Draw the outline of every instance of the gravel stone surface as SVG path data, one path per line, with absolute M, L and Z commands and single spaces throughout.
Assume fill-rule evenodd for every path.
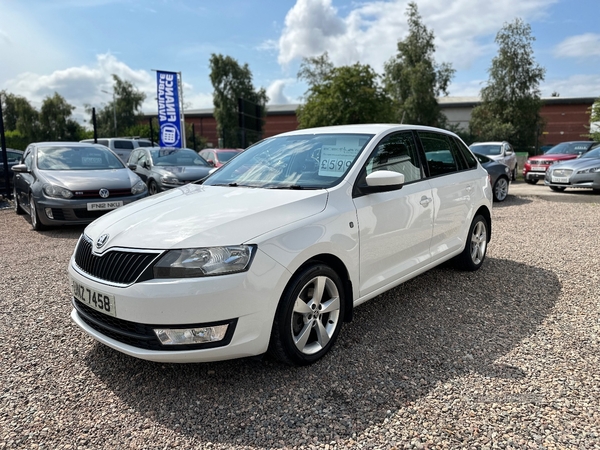
M 483 268 L 475 273 L 464 273 L 447 266 L 439 267 L 357 308 L 353 323 L 345 324 L 336 346 L 328 356 L 310 367 L 287 368 L 267 357 L 204 364 L 170 365 L 136 360 L 95 342 L 72 323 L 67 265 L 82 227 L 56 229 L 39 233 L 31 231 L 28 220 L 9 209 L 0 209 L 0 449 L 373 449 L 600 449 L 600 195 L 595 203 L 556 203 L 536 198 L 510 195 L 504 203 L 493 206 L 493 236 Z

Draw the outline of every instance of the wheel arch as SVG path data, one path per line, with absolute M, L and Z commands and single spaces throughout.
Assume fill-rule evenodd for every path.
M 302 263 L 294 273 L 285 289 L 287 290 L 289 283 L 293 280 L 295 275 L 303 270 L 307 267 L 319 263 L 324 264 L 332 268 L 338 275 L 342 281 L 345 295 L 344 306 L 344 322 L 351 322 L 353 315 L 353 288 L 349 273 L 344 263 L 337 257 L 335 255 L 322 253 L 314 256 Z

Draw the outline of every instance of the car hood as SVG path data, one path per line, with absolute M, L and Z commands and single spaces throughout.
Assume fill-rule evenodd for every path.
M 556 161 L 569 160 L 577 158 L 577 155 L 567 154 L 552 154 L 548 155 L 544 154 L 542 155 L 532 156 L 528 158 L 526 158 L 530 161 Z
M 553 170 L 557 168 L 566 169 L 580 170 L 580 169 L 596 167 L 600 166 L 600 159 L 596 158 L 579 158 L 554 164 L 551 167 Z
M 223 187 L 189 184 L 138 201 L 102 216 L 87 227 L 85 233 L 95 242 L 102 234 L 108 234 L 109 238 L 103 250 L 112 247 L 123 247 L 147 249 L 191 248 L 249 243 L 260 235 L 323 211 L 327 202 L 328 192 L 324 190 L 311 190 L 305 191 Z
M 194 166 L 154 166 L 152 170 L 162 175 L 172 175 L 183 181 L 195 181 L 203 178 L 207 176 L 212 167 L 202 166 L 198 167 Z
M 124 189 L 131 188 L 140 178 L 134 173 L 125 167 L 121 169 L 91 170 L 67 170 L 51 171 L 45 170 L 39 172 L 48 183 L 59 185 L 72 191 L 79 190 L 92 190 L 104 188 L 109 190 L 114 189 Z

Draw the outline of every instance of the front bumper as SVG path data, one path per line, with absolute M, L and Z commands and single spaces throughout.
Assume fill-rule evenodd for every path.
M 108 213 L 113 210 L 104 210 L 88 211 L 87 207 L 88 203 L 106 202 L 113 201 L 122 201 L 124 206 L 147 196 L 147 191 L 141 194 L 122 197 L 116 197 L 108 199 L 67 199 L 51 198 L 43 196 L 42 198 L 35 198 L 37 208 L 40 222 L 45 225 L 49 226 L 64 225 L 81 225 L 88 224 L 104 214 Z M 47 212 L 46 208 L 50 208 L 52 215 L 52 219 Z
M 523 175 L 525 180 L 543 180 L 545 177 L 546 172 L 538 171 L 529 171 L 525 172 L 524 170 Z
M 574 174 L 569 177 L 568 183 L 558 183 L 552 182 L 550 176 L 545 177 L 544 182 L 546 186 L 569 188 L 575 188 L 592 189 L 596 190 L 600 189 L 600 173 L 593 174 L 587 173 L 582 174 Z
M 92 324 L 82 309 L 76 306 L 71 313 L 72 320 L 94 339 L 125 354 L 150 361 L 175 363 L 206 362 L 244 357 L 262 354 L 267 351 L 274 316 L 281 294 L 291 275 L 287 270 L 258 250 L 249 271 L 241 273 L 214 277 L 179 279 L 154 279 L 122 287 L 106 284 L 88 276 L 76 267 L 72 257 L 69 267 L 69 276 L 78 283 L 91 289 L 114 296 L 116 317 L 109 316 L 95 310 L 91 312 L 101 324 Z M 233 331 L 220 343 L 208 345 L 201 344 L 191 350 L 176 346 L 156 346 L 157 342 L 146 345 L 128 337 L 126 333 L 114 331 L 115 326 L 121 331 L 131 329 L 151 337 L 152 328 L 166 327 L 185 328 L 190 324 L 206 324 L 210 325 L 228 323 Z

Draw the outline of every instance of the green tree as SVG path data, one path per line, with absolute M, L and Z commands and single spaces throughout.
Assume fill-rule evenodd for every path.
M 499 47 L 498 54 L 492 61 L 487 85 L 481 89 L 482 103 L 473 109 L 470 125 L 471 132 L 481 140 L 509 140 L 516 149 L 526 151 L 536 144 L 537 134 L 543 127 L 543 121 L 539 114 L 542 103 L 540 96 L 539 83 L 544 80 L 545 70 L 534 61 L 532 43 L 535 39 L 531 34 L 531 27 L 519 18 L 510 23 L 506 23 L 498 33 L 495 40 Z
M 143 121 L 144 117 L 141 111 L 141 106 L 146 97 L 145 93 L 139 91 L 130 81 L 125 81 L 113 73 L 113 100 L 109 102 L 102 108 L 96 110 L 96 121 L 97 133 L 99 137 L 136 136 L 134 132 L 139 123 Z M 85 105 L 86 112 L 91 115 L 92 111 L 92 105 Z M 91 117 L 89 123 L 92 124 Z
M 396 120 L 403 123 L 444 127 L 446 120 L 436 99 L 442 94 L 448 95 L 447 88 L 455 72 L 450 63 L 436 64 L 434 60 L 435 47 L 434 42 L 434 33 L 428 30 L 422 22 L 416 3 L 410 2 L 407 8 L 409 34 L 404 40 L 399 40 L 397 44 L 398 53 L 384 65 L 384 85 L 387 91 L 394 101 L 396 110 Z
M 72 141 L 80 139 L 81 127 L 72 117 L 72 113 L 76 108 L 69 104 L 62 96 L 55 92 L 52 97 L 46 97 L 43 102 L 39 115 L 40 130 L 39 135 L 41 140 L 50 141 Z
M 304 58 L 301 64 L 297 75 L 298 79 L 303 80 L 308 84 L 309 89 L 324 82 L 328 76 L 332 73 L 334 66 L 330 60 L 327 51 L 320 56 Z
M 268 100 L 265 89 L 255 90 L 252 81 L 252 75 L 247 63 L 242 66 L 233 58 L 219 54 L 212 54 L 210 58 L 210 79 L 214 89 L 213 96 L 214 114 L 217 124 L 218 135 L 222 138 L 224 147 L 242 147 L 244 139 L 238 120 L 238 99 L 240 98 L 260 106 L 261 110 L 260 131 L 246 133 L 245 140 L 248 145 L 259 140 L 261 137 L 264 124 L 265 107 Z
M 331 68 L 321 74 L 322 78 L 317 81 L 308 89 L 305 103 L 298 108 L 297 112 L 299 127 L 303 128 L 333 125 L 385 122 L 390 122 L 393 116 L 392 102 L 378 82 L 379 76 L 369 65 L 362 65 L 358 63 L 351 66 L 343 66 L 336 68 Z
M 4 121 L 4 126 L 6 131 L 18 132 L 13 136 L 19 136 L 19 138 L 26 142 L 34 142 L 39 140 L 39 113 L 24 97 L 15 95 L 4 91 L 0 91 L 0 101 L 2 101 L 2 106 Z M 12 148 L 21 148 L 13 146 Z

